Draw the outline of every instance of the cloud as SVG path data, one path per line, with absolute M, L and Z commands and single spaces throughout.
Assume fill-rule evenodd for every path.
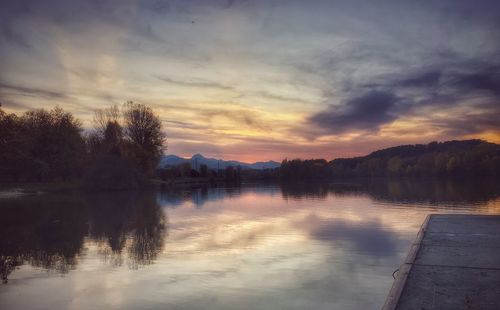
M 205 80 L 197 78 L 192 78 L 187 80 L 183 80 L 171 78 L 165 76 L 155 75 L 156 78 L 164 82 L 171 83 L 169 84 L 174 84 L 187 87 L 194 87 L 211 88 L 215 88 L 225 90 L 229 90 L 234 89 L 230 86 L 224 85 L 216 82 L 210 81 Z
M 12 26 L 8 24 L 4 24 L 2 28 L 1 34 L 5 41 L 9 42 L 10 43 L 15 44 L 23 48 L 31 48 L 32 46 L 25 38 L 25 37 L 12 29 Z
M 469 111 L 433 118 L 433 119 L 426 121 L 426 125 L 431 128 L 437 128 L 443 130 L 443 132 L 451 136 L 465 136 L 477 134 L 480 134 L 486 131 L 491 131 L 496 132 L 500 138 L 500 125 L 498 120 L 500 119 L 500 105 L 498 101 L 485 104 L 479 105 Z
M 485 130 L 493 130 L 500 131 L 500 125 L 497 121 L 500 110 L 500 64 L 468 59 L 451 59 L 449 63 L 443 63 L 428 65 L 424 68 L 376 76 L 372 82 L 360 84 L 347 90 L 348 99 L 336 104 L 329 104 L 326 109 L 311 115 L 307 120 L 307 124 L 312 125 L 312 130 L 304 130 L 304 136 L 315 138 L 327 135 L 339 135 L 351 132 L 377 133 L 383 125 L 388 125 L 397 120 L 404 120 L 410 117 L 421 119 L 429 130 L 439 130 L 447 133 L 452 137 L 481 133 Z M 365 92 L 363 96 L 357 96 L 361 92 Z
M 295 103 L 293 102 L 306 103 L 311 104 L 311 103 L 310 99 L 302 98 L 298 96 L 294 97 L 295 96 L 290 96 L 279 94 L 274 93 L 266 91 L 260 91 L 255 93 L 256 96 L 264 98 L 264 100 L 268 100 L 277 101 L 284 103 Z
M 416 116 L 424 119 L 423 123 L 430 129 L 437 129 L 447 133 L 451 137 L 457 137 L 473 134 L 478 134 L 487 130 L 500 131 L 500 124 L 497 120 L 500 114 L 500 65 L 493 63 L 478 65 L 470 65 L 465 62 L 458 65 L 448 67 L 443 66 L 438 70 L 433 70 L 428 73 L 421 75 L 422 79 L 412 79 L 411 86 L 420 88 L 415 92 L 407 93 L 405 98 L 408 103 L 408 108 L 405 112 L 397 117 L 401 119 L 408 115 Z M 399 91 L 401 97 L 401 89 L 409 85 L 406 83 L 395 83 L 389 86 L 395 91 Z
M 450 74 L 449 83 L 458 90 L 461 90 L 462 92 L 481 91 L 486 91 L 490 92 L 492 96 L 499 97 L 496 99 L 500 99 L 500 64 L 492 64 L 474 72 L 460 73 Z
M 198 124 L 189 123 L 189 122 L 182 121 L 171 119 L 163 119 L 163 123 L 164 122 L 169 125 L 172 125 L 179 129 L 179 128 L 184 130 L 187 129 L 201 130 L 204 129 L 206 130 L 206 127 Z
M 80 118 L 90 119 L 91 110 L 115 102 L 135 100 L 149 104 L 163 116 L 172 141 L 171 147 L 181 153 L 198 152 L 191 143 L 212 142 L 214 149 L 204 144 L 195 146 L 229 156 L 267 158 L 326 156 L 355 154 L 390 144 L 413 141 L 416 132 L 429 132 L 423 139 L 430 139 L 430 133 L 435 132 L 442 138 L 455 138 L 484 130 L 500 130 L 494 123 L 498 111 L 499 53 L 500 13 L 498 1 L 409 1 L 383 0 L 375 5 L 369 1 L 286 1 L 203 1 L 161 0 L 145 1 L 20 0 L 0 2 L 0 50 L 1 99 L 32 108 L 46 106 L 47 98 L 73 112 Z M 395 127 L 406 122 L 408 126 Z
M 399 82 L 399 86 L 404 87 L 434 87 L 438 85 L 441 76 L 441 72 L 439 71 L 434 70 L 426 72 L 413 76 L 407 77 Z
M 214 129 L 232 129 L 237 131 L 245 127 L 257 130 L 269 130 L 270 126 L 262 120 L 262 114 L 258 111 L 241 107 L 231 107 L 229 108 L 209 108 L 199 109 L 197 115 L 202 119 L 215 126 Z
M 392 78 L 388 77 L 389 80 L 380 82 L 377 86 L 384 86 L 388 88 L 395 89 L 408 87 L 413 88 L 419 88 L 424 91 L 428 91 L 437 86 L 441 90 L 445 90 L 457 96 L 461 96 L 471 92 L 488 91 L 495 96 L 500 96 L 500 63 L 479 61 L 475 61 L 460 59 L 455 59 L 453 64 L 436 64 L 426 71 L 422 70 L 421 72 L 397 75 Z M 500 57 L 500 50 L 497 56 Z
M 24 96 L 41 97 L 47 99 L 60 99 L 67 98 L 67 95 L 61 92 L 36 88 L 27 87 L 12 85 L 0 82 L 1 97 L 5 94 L 5 91 L 10 92 Z
M 392 121 L 398 117 L 393 112 L 399 99 L 393 94 L 389 92 L 376 91 L 372 91 L 359 97 L 352 98 L 342 105 L 336 105 L 330 104 L 327 109 L 313 115 L 309 118 L 309 122 L 321 128 L 324 132 L 331 133 L 341 133 L 352 130 L 376 130 L 381 125 Z
M 144 8 L 148 9 L 155 13 L 160 14 L 165 14 L 171 11 L 171 6 L 169 2 L 164 0 L 157 0 L 155 1 L 151 1 L 141 2 L 140 5 L 144 6 Z
M 14 101 L 12 101 L 8 99 L 6 99 L 0 96 L 0 104 L 1 104 L 3 108 L 9 107 L 14 112 L 18 110 L 27 110 L 31 107 L 25 104 Z

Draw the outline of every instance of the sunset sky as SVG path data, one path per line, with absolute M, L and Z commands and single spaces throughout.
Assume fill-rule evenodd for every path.
M 0 101 L 6 111 L 18 113 L 35 108 L 51 108 L 58 105 L 73 113 L 90 129 L 94 110 L 131 100 L 150 105 L 161 116 L 168 139 L 168 154 L 187 156 L 197 153 L 212 157 L 250 161 L 290 158 L 335 157 L 361 155 L 380 148 L 402 144 L 469 138 L 481 138 L 500 143 L 500 4 L 499 0 L 401 1 L 326 1 L 231 0 L 165 1 L 49 0 L 45 1 L 5 0 L 0 2 Z

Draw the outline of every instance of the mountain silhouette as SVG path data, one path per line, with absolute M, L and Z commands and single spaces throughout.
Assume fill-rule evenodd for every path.
M 194 169 L 199 169 L 200 165 L 205 164 L 208 168 L 213 170 L 224 169 L 229 166 L 238 167 L 236 166 L 241 166 L 242 169 L 253 169 L 255 170 L 272 169 L 280 167 L 280 163 L 275 161 L 257 162 L 252 163 L 248 163 L 230 160 L 229 161 L 218 159 L 205 157 L 201 154 L 196 154 L 189 158 L 185 158 L 175 155 L 167 155 L 162 157 L 158 166 L 161 168 L 165 168 L 172 167 L 178 165 L 182 163 L 190 163 Z

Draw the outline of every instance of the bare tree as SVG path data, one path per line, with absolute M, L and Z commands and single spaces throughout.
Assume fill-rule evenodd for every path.
M 116 124 L 121 126 L 121 115 L 119 107 L 116 104 L 108 108 L 100 109 L 95 111 L 94 119 L 93 120 L 94 128 L 101 137 L 104 137 L 109 124 Z
M 166 136 L 162 129 L 162 124 L 159 116 L 154 113 L 151 108 L 143 104 L 135 103 L 131 101 L 125 103 L 123 112 L 124 120 L 125 136 L 136 145 L 135 152 L 135 156 L 137 159 L 140 167 L 147 173 L 152 173 L 156 166 L 161 156 L 166 148 Z

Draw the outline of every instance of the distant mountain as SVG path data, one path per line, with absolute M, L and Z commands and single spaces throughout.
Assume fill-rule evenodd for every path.
M 215 170 L 220 169 L 224 169 L 229 166 L 235 167 L 240 166 L 244 169 L 253 169 L 255 170 L 272 169 L 280 167 L 280 163 L 273 161 L 259 162 L 251 163 L 247 163 L 236 161 L 227 161 L 219 159 L 211 158 L 207 158 L 200 154 L 196 154 L 189 158 L 185 158 L 174 155 L 163 156 L 158 166 L 161 168 L 165 168 L 174 166 L 178 165 L 182 163 L 190 163 L 192 167 L 196 169 L 200 167 L 200 165 L 205 164 L 210 169 Z

